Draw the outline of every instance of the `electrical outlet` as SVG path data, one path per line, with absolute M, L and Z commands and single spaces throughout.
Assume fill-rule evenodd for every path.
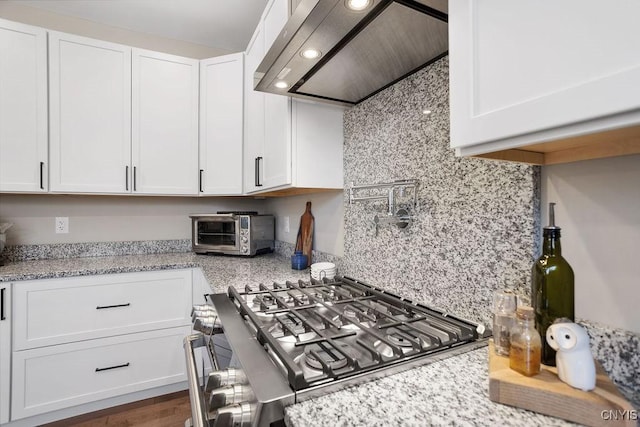
M 55 220 L 55 233 L 58 234 L 65 234 L 69 233 L 69 218 L 67 217 L 56 217 Z
M 290 218 L 289 216 L 285 216 L 284 219 L 284 231 L 287 233 L 291 232 L 290 231 Z

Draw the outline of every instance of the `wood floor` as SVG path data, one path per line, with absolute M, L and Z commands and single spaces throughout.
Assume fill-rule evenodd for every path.
M 149 427 L 183 427 L 186 419 L 191 417 L 188 390 L 115 407 L 47 424 L 43 427 L 82 427 L 109 426 L 128 427 L 132 426 Z

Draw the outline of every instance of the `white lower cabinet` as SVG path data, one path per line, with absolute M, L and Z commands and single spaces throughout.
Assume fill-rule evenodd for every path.
M 99 409 L 181 389 L 186 385 L 183 338 L 191 333 L 190 312 L 193 300 L 193 269 L 166 270 L 37 280 L 11 283 L 3 287 L 3 316 L 12 320 L 0 322 L 0 375 L 0 425 L 10 421 L 10 425 L 36 425 Z M 198 270 L 200 281 L 207 281 Z
M 9 421 L 10 395 L 10 388 L 11 346 L 11 283 L 2 283 L 0 286 L 0 425 Z
M 184 381 L 186 377 L 182 340 L 191 330 L 190 325 L 181 327 L 141 333 L 14 352 L 13 367 L 12 420 L 18 419 L 114 396 Z
M 185 325 L 190 323 L 190 310 L 192 299 L 192 272 L 188 269 L 76 277 L 22 282 L 14 289 L 14 306 L 16 315 L 14 319 L 14 350 L 21 350 L 76 341 Z

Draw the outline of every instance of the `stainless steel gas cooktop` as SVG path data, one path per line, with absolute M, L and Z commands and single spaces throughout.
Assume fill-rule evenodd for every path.
M 277 283 L 238 290 L 232 287 L 227 294 L 209 295 L 213 307 L 200 309 L 206 320 L 197 320 L 197 328 L 211 335 L 216 331 L 224 331 L 234 355 L 231 368 L 210 373 L 205 380 L 199 397 L 202 408 L 198 415 L 207 418 L 203 425 L 230 425 L 231 421 L 246 425 L 266 425 L 283 420 L 283 408 L 287 405 L 349 386 L 484 346 L 490 333 L 482 326 L 413 302 L 347 277 L 338 277 L 333 280 Z M 224 384 L 227 377 L 241 377 L 238 384 Z M 212 357 L 216 358 L 215 346 L 209 344 Z M 192 337 L 192 342 L 207 341 Z

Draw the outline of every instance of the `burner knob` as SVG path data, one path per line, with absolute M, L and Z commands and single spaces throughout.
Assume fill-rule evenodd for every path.
M 215 309 L 211 308 L 212 309 L 199 310 L 193 309 L 192 312 L 192 322 L 194 322 L 196 318 L 206 317 L 217 316 L 217 311 L 216 313 Z
M 210 335 L 216 333 L 223 333 L 222 326 L 217 316 L 207 316 L 203 317 L 197 317 L 194 322 L 193 329 L 200 332 Z
M 242 403 L 218 409 L 213 427 L 247 427 L 251 426 L 251 420 L 254 416 L 255 410 L 254 406 L 246 402 L 242 402 Z
M 222 408 L 226 406 L 235 404 L 249 400 L 254 398 L 251 388 L 249 386 L 236 384 L 236 385 L 225 386 L 212 390 L 209 400 L 209 410 L 211 411 Z
M 192 308 L 191 315 L 192 315 L 197 311 L 211 311 L 215 312 L 215 311 L 214 307 L 208 304 L 195 304 L 197 305 L 193 305 Z
M 206 387 L 206 392 L 225 386 L 236 384 L 247 384 L 247 379 L 244 373 L 241 369 L 233 368 L 228 368 L 223 370 L 211 372 L 208 376 Z

